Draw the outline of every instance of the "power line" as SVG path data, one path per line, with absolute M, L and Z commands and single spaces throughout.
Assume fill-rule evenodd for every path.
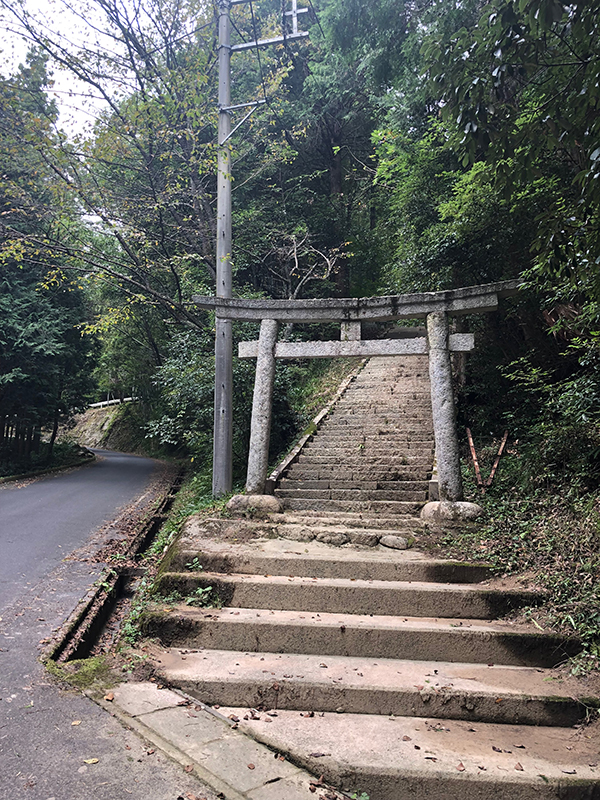
M 267 96 L 260 54 L 260 48 L 257 47 L 256 50 L 259 68 L 260 78 L 263 91 L 263 96 L 266 102 L 267 100 Z M 255 41 L 258 41 L 258 37 L 255 17 L 254 13 L 252 0 L 250 0 L 250 7 L 252 22 L 253 30 Z

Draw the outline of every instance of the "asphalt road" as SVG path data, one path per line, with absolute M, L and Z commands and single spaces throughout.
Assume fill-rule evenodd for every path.
M 98 457 L 96 462 L 73 471 L 19 483 L 7 483 L 0 488 L 0 611 L 17 599 L 25 587 L 34 585 L 60 563 L 65 556 L 85 542 L 93 531 L 116 515 L 118 509 L 143 493 L 157 465 L 156 461 L 131 455 L 96 450 Z
M 63 684 L 50 676 L 38 660 L 44 642 L 65 620 L 100 575 L 103 565 L 79 556 L 86 546 L 97 546 L 98 528 L 118 515 L 119 509 L 136 501 L 146 493 L 158 462 L 121 454 L 104 452 L 96 463 L 66 474 L 0 487 L 0 800 L 211 800 L 217 800 L 215 793 L 121 724 L 80 691 Z

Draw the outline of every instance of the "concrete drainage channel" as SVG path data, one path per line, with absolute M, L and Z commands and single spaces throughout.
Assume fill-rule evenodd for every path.
M 149 548 L 165 521 L 183 481 L 183 470 L 180 470 L 172 482 L 153 514 L 138 525 L 137 529 L 120 555 L 123 561 L 128 562 L 127 566 L 107 566 L 93 588 L 80 601 L 72 613 L 52 639 L 45 649 L 42 657 L 43 661 L 61 663 L 89 657 L 94 647 L 103 635 L 114 612 L 119 604 L 128 605 L 133 598 L 138 586 L 147 569 L 142 566 L 131 566 L 131 562 L 136 562 Z M 118 633 L 118 627 L 113 636 L 108 638 L 114 640 Z

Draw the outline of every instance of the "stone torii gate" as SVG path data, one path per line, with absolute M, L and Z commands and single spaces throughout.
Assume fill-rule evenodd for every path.
M 247 299 L 195 296 L 192 301 L 201 308 L 214 311 L 218 319 L 260 322 L 259 340 L 239 343 L 239 358 L 257 358 L 246 488 L 247 494 L 264 494 L 267 476 L 272 400 L 276 359 L 387 356 L 428 354 L 434 433 L 440 500 L 461 501 L 463 492 L 453 391 L 450 353 L 471 351 L 474 347 L 474 334 L 450 334 L 449 317 L 459 315 L 490 312 L 497 309 L 499 298 L 517 295 L 519 282 L 515 280 L 444 291 L 382 297 L 360 298 L 291 300 Z M 360 335 L 362 321 L 378 322 L 425 318 L 428 336 L 419 338 L 363 340 Z M 280 323 L 318 323 L 337 322 L 341 327 L 340 341 L 277 342 Z

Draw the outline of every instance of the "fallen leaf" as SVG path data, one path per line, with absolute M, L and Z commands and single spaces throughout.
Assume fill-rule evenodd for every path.
M 253 770 L 255 769 L 255 765 L 251 763 L 250 763 L 247 765 L 248 769 Z
M 81 720 L 74 720 L 76 721 L 72 721 L 71 725 L 73 726 L 77 726 L 81 724 Z
M 523 771 L 524 769 L 522 765 L 518 762 L 515 765 L 514 769 L 518 771 Z
M 518 749 L 526 749 L 526 746 L 521 744 L 518 745 L 516 744 L 515 743 L 514 747 Z
M 114 693 L 110 692 L 104 696 L 104 700 L 110 702 L 112 702 L 114 699 Z
M 97 758 L 89 758 L 91 759 L 86 759 L 85 758 L 84 763 L 89 764 L 94 764 L 99 763 L 99 759 Z
M 411 741 L 411 737 L 410 737 L 407 735 L 406 735 L 402 737 L 402 741 L 409 742 L 407 741 Z

